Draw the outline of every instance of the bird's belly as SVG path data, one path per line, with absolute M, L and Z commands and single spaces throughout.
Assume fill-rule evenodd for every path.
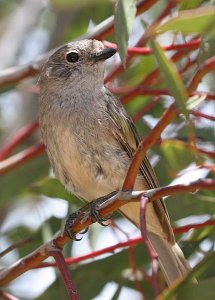
M 78 144 L 75 136 L 65 130 L 61 136 L 53 137 L 46 142 L 47 152 L 52 166 L 57 177 L 68 190 L 75 195 L 88 201 L 90 201 L 108 194 L 113 191 L 121 189 L 129 164 L 129 160 L 122 149 L 122 153 L 117 149 L 109 144 L 99 144 L 99 147 L 92 148 L 90 144 L 88 146 L 86 142 L 82 143 L 79 139 Z M 97 139 L 97 145 L 99 142 Z

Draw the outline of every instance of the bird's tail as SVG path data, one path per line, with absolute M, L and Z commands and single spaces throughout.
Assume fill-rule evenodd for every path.
M 189 270 L 191 269 L 180 248 L 177 243 L 173 244 L 174 245 L 168 244 L 170 243 L 159 236 L 153 233 L 149 232 L 148 237 L 153 247 L 158 255 L 158 259 L 163 273 L 169 286 L 178 279 L 184 277 Z
M 161 225 L 155 212 L 152 203 L 148 203 L 146 211 L 146 215 L 147 231 L 149 240 L 152 246 L 158 255 L 158 258 L 161 269 L 166 279 L 168 285 L 172 285 L 177 279 L 181 278 L 191 269 L 180 248 L 176 242 L 170 242 L 165 235 Z M 124 205 L 120 209 L 123 215 L 124 215 L 138 227 L 140 227 L 140 208 L 139 203 L 133 203 L 135 202 Z

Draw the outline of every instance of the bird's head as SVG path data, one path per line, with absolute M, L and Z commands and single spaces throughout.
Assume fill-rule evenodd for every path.
M 92 79 L 100 76 L 103 80 L 104 61 L 112 56 L 116 53 L 116 50 L 112 48 L 105 48 L 101 41 L 93 40 L 82 40 L 80 41 L 72 42 L 65 45 L 60 48 L 50 56 L 45 66 L 44 67 L 42 76 L 40 82 L 44 79 L 50 79 L 52 78 L 56 80 L 77 80 L 78 78 L 82 79 L 91 75 Z

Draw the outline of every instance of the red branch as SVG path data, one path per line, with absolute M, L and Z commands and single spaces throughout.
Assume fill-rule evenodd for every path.
M 40 144 L 28 148 L 6 159 L 0 162 L 0 175 L 2 175 L 13 169 L 22 164 L 32 159 L 32 158 L 42 154 L 43 152 L 44 154 L 44 146 L 41 142 Z
M 57 266 L 60 271 L 61 276 L 64 282 L 68 292 L 70 300 L 78 300 L 79 298 L 77 290 L 74 284 L 71 279 L 71 275 L 63 256 L 62 251 L 63 250 L 56 247 L 52 247 L 52 248 L 50 251 L 50 255 L 55 259 L 56 263 Z
M 2 86 L 8 84 L 13 84 L 25 78 L 34 76 L 35 75 L 40 71 L 44 62 L 50 54 L 50 52 L 47 53 L 37 58 L 32 62 L 21 66 L 17 66 L 6 69 L 0 72 L 0 86 Z M 105 37 L 113 32 L 114 28 L 114 20 L 113 16 L 104 21 L 93 29 L 92 32 L 88 33 L 84 36 L 81 38 L 96 39 L 101 40 L 105 38 Z M 155 3 L 159 0 L 144 0 L 146 1 L 142 1 L 138 2 L 137 7 L 137 15 L 138 15 L 147 10 Z
M 109 215 L 120 207 L 128 202 L 133 201 L 140 201 L 140 196 L 142 195 L 152 201 L 168 195 L 172 195 L 177 194 L 180 192 L 193 192 L 198 189 L 215 190 L 215 180 L 210 179 L 196 181 L 186 185 L 180 184 L 181 185 L 170 186 L 164 187 L 142 192 L 136 193 L 133 197 L 131 192 L 122 192 L 120 195 L 124 196 L 126 200 L 120 199 L 116 199 L 108 205 L 100 210 L 100 215 L 104 217 Z M 6 285 L 14 279 L 25 272 L 37 266 L 45 259 L 50 255 L 50 248 L 54 246 L 61 248 L 70 241 L 67 233 L 62 230 L 62 231 L 55 236 L 51 241 L 43 245 L 32 253 L 28 255 L 22 259 L 13 264 L 12 266 L 0 271 L 0 286 Z M 86 218 L 87 212 L 89 212 L 90 206 L 92 204 L 87 204 L 84 208 L 80 209 L 76 214 L 78 217 L 77 221 L 71 225 L 71 232 L 77 233 L 89 226 L 93 222 L 91 217 Z
M 199 48 L 201 43 L 201 39 L 194 39 L 190 41 L 185 43 L 177 44 L 173 44 L 166 46 L 161 47 L 161 49 L 165 51 L 169 51 L 178 50 L 186 53 L 187 51 L 185 50 L 194 50 Z M 128 47 L 127 52 L 128 50 L 128 54 L 144 55 L 148 55 L 152 54 L 152 52 L 151 48 L 145 47 Z M 104 41 L 105 46 L 117 49 L 117 45 L 115 43 L 107 42 L 109 41 Z
M 18 298 L 6 292 L 2 291 L 0 291 L 0 299 L 5 300 L 20 300 Z
M 163 115 L 156 125 L 145 139 L 142 139 L 138 146 L 138 147 L 134 155 L 126 177 L 123 186 L 122 190 L 133 190 L 133 188 L 136 178 L 138 172 L 141 164 L 145 156 L 148 149 L 159 139 L 162 132 L 165 128 L 173 119 L 175 115 L 174 105 L 171 105 L 169 108 Z
M 124 71 L 124 68 L 121 62 L 119 64 L 115 66 L 111 72 L 109 72 L 104 81 L 106 83 L 110 81 L 114 78 L 120 74 Z M 169 2 L 165 8 L 164 9 L 157 21 L 157 22 L 160 21 L 168 15 L 172 8 L 178 4 L 175 2 Z M 142 36 L 136 44 L 135 47 L 139 47 L 146 43 L 147 39 L 147 38 L 144 33 Z M 133 54 L 128 54 L 128 55 L 126 60 L 128 64 L 132 59 L 133 57 Z M 150 2 L 156 2 L 154 1 L 148 1 Z M 155 3 L 151 3 L 153 4 Z
M 199 118 L 205 118 L 212 121 L 215 121 L 215 117 L 210 115 L 208 115 L 196 110 L 192 110 L 191 113 L 193 115 Z
M 30 135 L 32 134 L 32 132 L 38 128 L 38 122 L 33 122 L 33 123 L 25 125 L 15 133 L 13 137 L 10 138 L 10 141 L 5 144 L 0 150 L 0 161 L 4 160 L 5 158 L 9 156 L 16 146 L 19 144 Z
M 66 258 L 66 263 L 69 265 L 76 264 L 99 256 L 105 254 L 111 253 L 111 254 L 116 250 L 121 248 L 132 247 L 142 242 L 143 242 L 143 237 L 136 237 L 138 238 L 129 239 L 129 240 L 125 242 L 121 242 L 111 246 L 98 250 L 90 251 L 92 252 L 79 256 Z M 189 230 L 201 228 L 208 226 L 214 226 L 215 224 L 215 220 L 209 220 L 202 223 L 195 223 L 175 228 L 173 228 L 174 233 L 177 234 L 181 234 L 189 231 Z M 51 262 L 49 263 L 42 263 L 35 267 L 36 268 L 56 267 L 56 263 Z
M 201 81 L 204 76 L 208 73 L 214 70 L 215 70 L 215 56 L 211 57 L 205 61 L 204 62 L 198 69 L 195 74 L 191 82 L 188 90 L 189 92 L 193 92 L 198 86 L 198 85 Z
M 143 241 L 142 237 L 138 237 L 140 238 L 131 239 L 125 242 L 121 242 L 116 244 L 117 245 L 110 246 L 99 250 L 95 250 L 87 254 L 81 256 L 68 258 L 66 259 L 66 263 L 70 265 L 71 264 L 75 264 L 89 259 L 97 257 L 101 255 L 109 253 L 113 253 L 116 249 L 128 247 L 128 246 L 130 247 L 142 242 Z M 39 265 L 35 268 L 56 266 L 56 263 L 43 263 Z

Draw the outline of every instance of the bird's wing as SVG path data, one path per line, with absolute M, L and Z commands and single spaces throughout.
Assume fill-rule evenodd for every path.
M 108 112 L 111 118 L 111 121 L 116 125 L 110 127 L 114 129 L 113 134 L 127 154 L 131 160 L 140 141 L 139 137 L 133 122 L 119 101 L 108 90 L 106 94 L 107 98 Z M 169 217 L 164 203 L 162 199 L 156 201 L 154 201 L 153 204 L 155 210 L 158 218 L 167 237 L 168 241 L 174 244 L 175 240 L 173 232 L 170 223 Z M 145 185 L 150 189 L 157 188 L 159 185 L 157 178 L 153 169 L 146 155 L 140 167 L 140 172 L 143 177 Z M 110 97 L 112 98 L 110 102 Z

